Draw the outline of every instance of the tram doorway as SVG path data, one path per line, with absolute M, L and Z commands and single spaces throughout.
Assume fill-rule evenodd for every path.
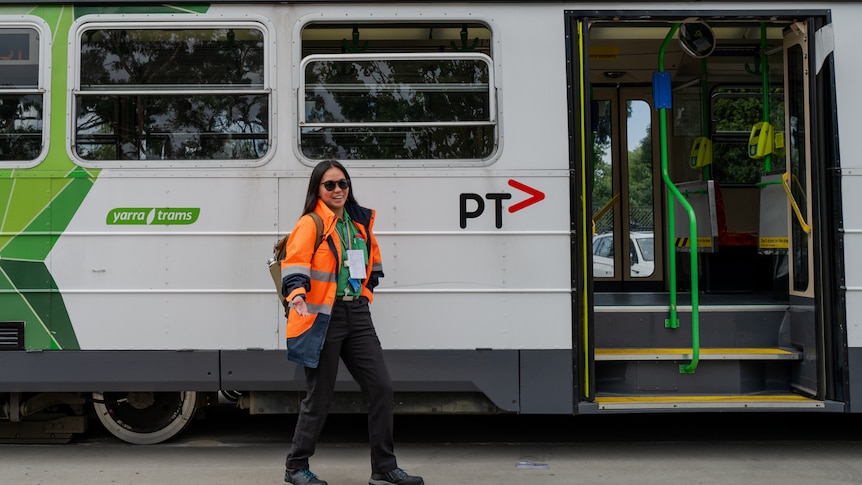
M 651 104 L 651 91 L 643 88 L 598 87 L 593 90 L 593 126 L 592 135 L 593 153 L 591 169 L 592 181 L 592 225 L 593 277 L 597 291 L 661 290 L 664 273 L 660 176 L 657 151 L 658 143 L 653 143 L 657 115 Z

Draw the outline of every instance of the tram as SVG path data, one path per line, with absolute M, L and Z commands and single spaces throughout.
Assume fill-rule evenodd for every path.
M 862 162 L 852 147 L 862 130 L 856 51 L 862 43 L 862 2 L 516 2 L 220 1 L 167 4 L 113 0 L 81 3 L 0 1 L 0 441 L 67 441 L 85 430 L 90 411 L 120 440 L 145 445 L 175 438 L 204 408 L 226 399 L 254 414 L 295 413 L 304 394 L 303 370 L 286 361 L 285 320 L 266 267 L 273 245 L 299 218 L 309 173 L 316 162 L 333 157 L 349 167 L 357 200 L 375 210 L 385 276 L 375 291 L 374 319 L 392 375 L 397 413 L 554 414 L 721 412 L 862 412 L 862 280 Z M 341 369 L 333 412 L 360 412 L 363 399 L 346 369 Z

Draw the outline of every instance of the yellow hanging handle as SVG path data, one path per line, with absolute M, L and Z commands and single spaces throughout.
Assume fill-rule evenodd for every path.
M 791 193 L 789 182 L 789 172 L 785 172 L 782 176 L 782 185 L 790 202 L 795 214 L 798 221 L 801 227 L 806 234 L 810 234 L 810 226 L 805 222 L 796 202 L 793 197 Z

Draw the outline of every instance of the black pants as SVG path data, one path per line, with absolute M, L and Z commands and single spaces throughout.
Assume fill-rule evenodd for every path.
M 287 454 L 286 465 L 287 469 L 298 469 L 309 468 L 309 459 L 314 453 L 316 444 L 327 418 L 334 391 L 340 357 L 354 379 L 360 386 L 364 397 L 368 402 L 368 429 L 371 452 L 371 463 L 372 473 L 387 473 L 397 467 L 394 451 L 393 426 L 393 398 L 390 377 L 384 360 L 381 346 L 372 321 L 367 299 L 363 297 L 353 301 L 336 301 L 317 368 L 305 368 L 307 395 L 302 402 L 293 438 L 291 451 Z

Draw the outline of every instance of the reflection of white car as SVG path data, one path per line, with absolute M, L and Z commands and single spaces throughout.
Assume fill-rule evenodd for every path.
M 654 273 L 654 240 L 652 232 L 631 232 L 629 252 L 631 264 L 630 273 L 631 277 L 648 277 Z M 594 236 L 593 245 L 594 277 L 614 277 L 614 248 L 613 233 L 605 233 Z

